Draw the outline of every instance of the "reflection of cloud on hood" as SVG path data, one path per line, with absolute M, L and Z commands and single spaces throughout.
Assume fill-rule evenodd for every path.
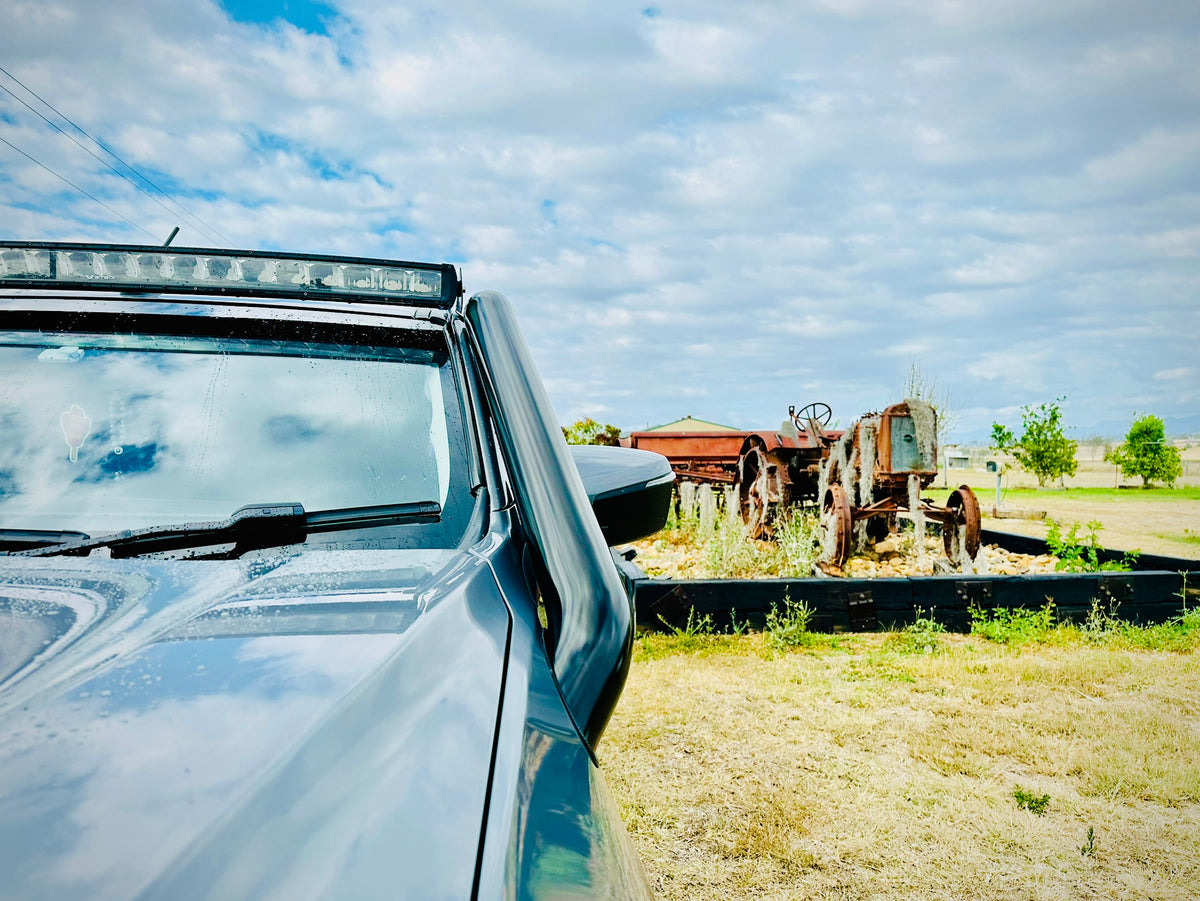
M 22 785 L 48 803 L 38 836 L 49 845 L 29 854 L 30 861 L 54 865 L 43 871 L 23 867 L 21 884 L 41 886 L 47 894 L 76 890 L 93 897 L 127 897 L 134 894 L 196 834 L 196 829 L 229 804 L 231 788 L 261 777 L 283 747 L 304 733 L 353 682 L 396 648 L 395 635 L 251 639 L 242 645 L 276 641 L 274 651 L 239 655 L 239 674 L 213 666 L 222 656 L 199 653 L 192 643 L 169 643 L 148 649 L 135 666 L 119 670 L 54 706 L 37 706 L 41 727 L 25 731 L 27 750 L 13 737 L 0 750 L 6 760 L 6 786 Z M 187 697 L 161 696 L 164 678 L 191 682 Z M 69 791 L 53 792 L 43 781 L 51 772 Z M 227 681 L 236 676 L 236 682 L 251 687 L 258 681 L 274 689 L 235 688 Z M 287 661 L 289 666 L 270 675 L 265 669 Z M 135 704 L 114 710 L 116 696 Z M 137 692 L 145 692 L 147 700 L 136 703 Z M 216 746 L 221 753 L 203 752 Z

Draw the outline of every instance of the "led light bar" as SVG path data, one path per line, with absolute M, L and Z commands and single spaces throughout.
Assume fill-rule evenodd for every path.
M 0 242 L 0 287 L 96 289 L 134 293 L 181 293 L 356 300 L 449 308 L 462 292 L 454 266 L 368 259 L 225 250 L 142 246 L 22 242 Z

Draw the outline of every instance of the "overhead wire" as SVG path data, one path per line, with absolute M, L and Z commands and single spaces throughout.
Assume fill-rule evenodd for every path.
M 0 137 L 0 142 L 6 145 L 18 153 L 65 183 L 72 188 L 95 202 L 148 236 L 153 240 L 157 241 L 156 237 L 143 227 L 84 189 L 2 137 Z
M 231 241 L 218 230 L 192 211 L 123 159 L 106 145 L 64 114 L 1 65 L 0 72 L 20 87 L 131 173 L 176 207 L 176 210 L 171 210 L 157 198 L 129 178 L 127 174 L 101 158 L 8 88 L 0 84 L 0 90 L 3 90 L 57 131 L 89 154 L 169 213 L 181 212 L 203 231 L 227 245 L 232 245 Z
M 66 138 L 148 198 L 154 202 L 171 215 L 176 215 L 178 211 L 173 210 L 127 175 L 63 129 L 57 124 L 32 106 L 4 85 L 0 85 L 0 90 L 8 94 L 32 113 L 40 118 L 51 128 Z M 218 232 L 210 228 L 197 218 L 193 216 L 196 224 L 211 236 L 223 241 L 227 240 Z M 98 145 L 102 146 L 95 138 L 90 139 Z M 177 203 L 180 209 L 187 210 Z

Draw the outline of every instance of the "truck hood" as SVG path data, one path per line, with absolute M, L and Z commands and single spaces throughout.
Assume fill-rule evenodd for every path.
M 0 562 L 0 861 L 9 895 L 22 898 L 71 897 L 463 897 L 470 894 L 482 821 L 508 634 L 507 611 L 486 559 L 473 553 L 444 551 L 330 551 L 237 562 L 9 558 Z

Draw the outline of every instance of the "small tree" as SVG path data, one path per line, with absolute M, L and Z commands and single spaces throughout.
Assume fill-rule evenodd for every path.
M 1062 425 L 1060 399 L 1035 407 L 1031 405 L 1022 408 L 1023 433 L 1019 439 L 1006 427 L 994 422 L 992 429 L 992 448 L 997 451 L 1011 452 L 1020 466 L 1036 476 L 1041 487 L 1048 481 L 1074 474 L 1077 468 L 1076 455 L 1077 442 L 1066 437 Z
M 908 372 L 905 381 L 903 399 L 915 398 L 923 401 L 933 408 L 937 416 L 939 437 L 947 436 L 957 425 L 959 418 L 958 411 L 953 405 L 949 390 L 940 387 L 936 379 L 925 375 L 916 359 L 910 359 Z
M 1122 444 L 1106 453 L 1104 459 L 1120 467 L 1121 472 L 1125 477 L 1138 476 L 1142 478 L 1144 488 L 1149 487 L 1155 481 L 1162 481 L 1172 486 L 1182 472 L 1181 450 L 1166 441 L 1164 425 L 1162 419 L 1150 413 L 1135 417 Z
M 599 423 L 589 417 L 578 420 L 570 426 L 562 427 L 563 434 L 568 444 L 583 445 L 597 445 L 618 446 L 620 436 L 620 429 L 613 425 Z

